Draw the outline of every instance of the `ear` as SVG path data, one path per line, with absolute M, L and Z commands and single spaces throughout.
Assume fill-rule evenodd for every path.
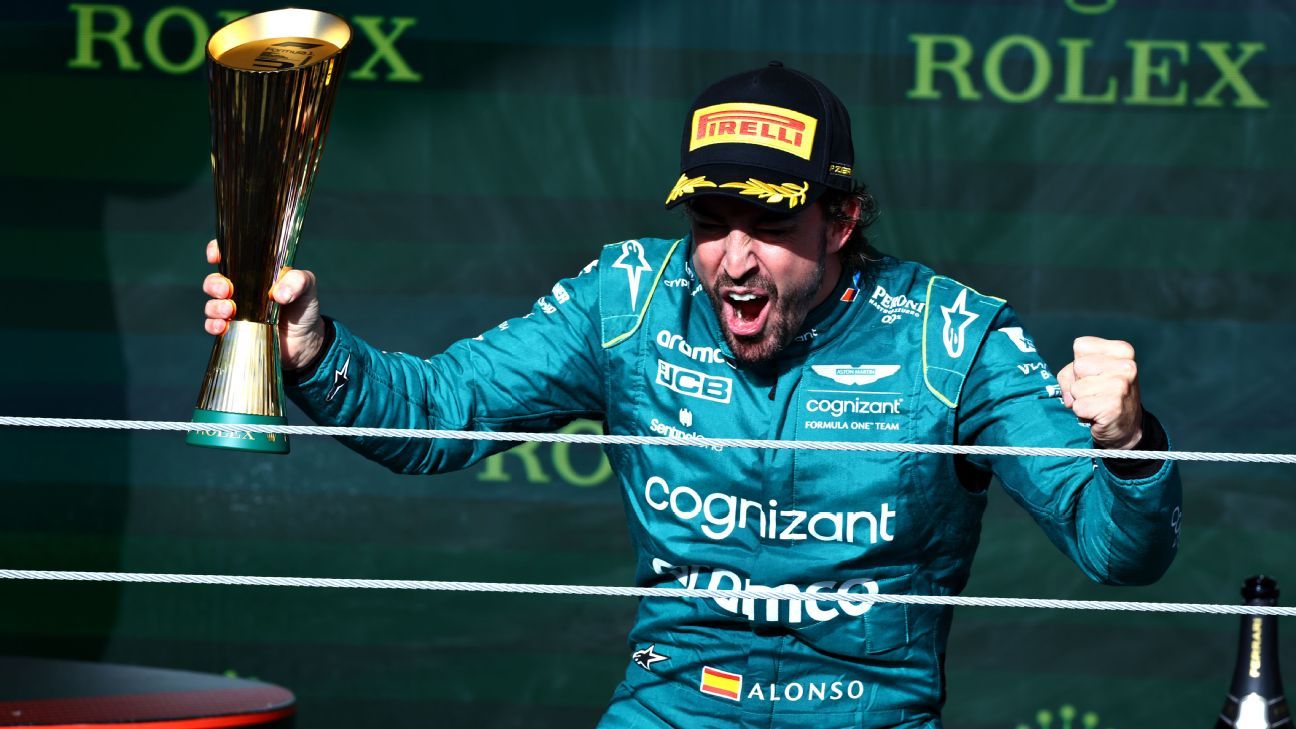
M 860 213 L 860 202 L 855 196 L 849 196 L 843 202 L 843 209 L 849 219 L 848 221 L 828 220 L 828 253 L 834 254 L 840 251 L 848 240 L 853 232 Z

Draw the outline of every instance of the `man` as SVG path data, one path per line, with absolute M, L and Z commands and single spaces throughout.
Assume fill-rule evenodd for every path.
M 325 424 L 478 430 L 548 430 L 577 417 L 602 418 L 612 433 L 882 442 L 1165 449 L 1165 432 L 1141 407 L 1131 346 L 1091 337 L 1075 341 L 1076 360 L 1053 379 L 1010 308 L 924 267 L 872 253 L 863 234 L 874 213 L 872 197 L 852 180 L 853 153 L 848 115 L 836 96 L 811 77 L 775 64 L 719 81 L 699 97 L 686 120 L 680 177 L 665 202 L 688 207 L 692 235 L 679 240 L 641 239 L 612 244 L 576 277 L 562 281 L 527 314 L 429 359 L 380 352 L 319 313 L 313 275 L 298 270 L 284 275 L 272 294 L 283 307 L 283 359 L 294 399 L 313 419 Z M 606 449 L 623 489 L 641 585 L 719 588 L 775 587 L 783 591 L 954 595 L 966 584 L 992 473 L 1088 577 L 1109 584 L 1150 583 L 1168 567 L 1176 548 L 1172 516 L 1180 504 L 1178 476 L 1170 463 L 849 452 L 615 446 Z M 951 612 L 934 606 L 724 599 L 644 599 L 631 635 L 632 659 L 600 727 L 937 727 L 944 691 L 942 665 Z M 490 442 L 348 438 L 345 444 L 401 473 L 433 473 L 462 468 L 505 446 Z M 231 314 L 227 279 L 208 279 L 208 332 L 220 334 Z

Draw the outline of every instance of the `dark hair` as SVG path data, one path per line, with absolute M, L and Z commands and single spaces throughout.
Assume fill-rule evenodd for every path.
M 868 263 L 876 261 L 880 254 L 872 247 L 865 231 L 874 223 L 878 215 L 878 204 L 865 183 L 855 182 L 850 191 L 830 189 L 823 193 L 820 200 L 823 204 L 825 215 L 830 222 L 855 222 L 854 229 L 840 253 L 844 267 L 848 272 L 866 269 Z M 849 199 L 858 202 L 858 214 L 853 215 L 848 212 L 846 203 Z

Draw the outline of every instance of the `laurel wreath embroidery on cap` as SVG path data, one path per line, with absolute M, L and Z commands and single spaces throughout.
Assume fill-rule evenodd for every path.
M 694 178 L 689 178 L 686 174 L 682 174 L 671 191 L 666 201 L 667 205 L 684 194 L 692 194 L 696 188 L 709 187 L 713 188 L 718 186 L 715 183 L 707 180 L 705 175 Z
M 750 177 L 746 182 L 729 182 L 719 186 L 726 188 L 738 188 L 741 195 L 754 195 L 768 203 L 775 204 L 786 200 L 790 209 L 804 203 L 809 186 L 806 182 L 799 184 L 791 182 L 787 182 L 782 185 L 764 182 Z

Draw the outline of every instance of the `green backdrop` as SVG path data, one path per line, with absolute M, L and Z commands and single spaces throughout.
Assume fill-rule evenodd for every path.
M 523 311 L 558 278 L 575 273 L 608 241 L 683 232 L 683 220 L 660 206 L 675 177 L 681 120 L 692 96 L 713 79 L 776 58 L 824 79 L 852 109 L 858 173 L 874 187 L 883 212 L 873 232 L 880 249 L 922 261 L 1015 304 L 1056 368 L 1080 333 L 1130 339 L 1138 347 L 1144 396 L 1182 450 L 1293 451 L 1291 357 L 1296 318 L 1292 295 L 1296 5 L 1280 0 L 855 0 L 430 4 L 385 0 L 334 4 L 359 31 L 297 258 L 320 275 L 324 308 L 383 348 L 429 353 Z M 203 246 L 214 230 L 202 42 L 226 18 L 261 5 L 54 2 L 7 6 L 3 14 L 0 233 L 4 252 L 0 415 L 184 420 L 191 412 L 211 344 L 201 327 Z M 626 584 L 632 568 L 619 497 L 597 449 L 546 445 L 512 451 L 460 475 L 398 478 L 327 439 L 297 438 L 287 459 L 186 448 L 180 434 L 0 430 L 0 567 Z M 250 674 L 292 688 L 300 698 L 300 726 L 592 726 L 626 662 L 633 600 L 292 589 L 1 583 L 0 651 Z M 1235 655 L 1236 618 L 962 608 L 950 644 L 947 725 L 955 729 L 1058 727 L 1060 706 L 1099 713 L 1102 727 L 1209 726 L 1222 703 Z M 1090 585 L 1001 492 L 994 495 L 968 594 L 1234 603 L 1243 577 L 1263 570 L 1295 591 L 1292 467 L 1188 465 L 1181 556 L 1155 587 L 1121 590 Z

